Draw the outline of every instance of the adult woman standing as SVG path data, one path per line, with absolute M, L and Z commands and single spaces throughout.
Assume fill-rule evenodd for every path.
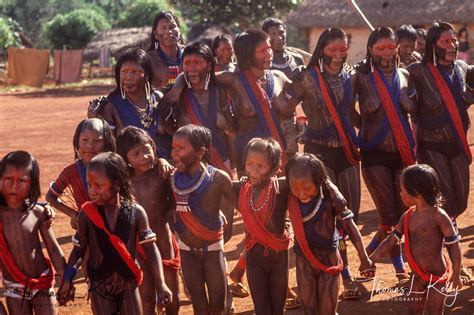
M 215 58 L 215 72 L 227 71 L 231 72 L 235 71 L 236 67 L 233 61 L 234 57 L 234 52 L 232 42 L 232 38 L 227 34 L 222 34 L 215 37 L 212 44 L 212 52 Z

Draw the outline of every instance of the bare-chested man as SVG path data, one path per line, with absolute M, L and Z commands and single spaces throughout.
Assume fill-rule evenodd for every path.
M 178 272 L 180 268 L 180 262 L 179 251 L 176 240 L 173 236 L 168 222 L 174 221 L 172 211 L 174 207 L 168 175 L 172 168 L 167 171 L 161 170 L 157 161 L 155 144 L 145 131 L 130 125 L 120 133 L 117 139 L 117 152 L 122 156 L 129 167 L 134 198 L 146 210 L 151 230 L 156 231 L 157 237 L 156 243 L 162 258 L 166 283 L 173 293 L 173 302 L 166 306 L 166 314 L 178 314 L 180 304 L 179 294 Z M 141 247 L 139 247 L 138 259 L 144 274 L 143 282 L 140 286 L 140 294 L 142 299 L 144 314 L 155 314 L 156 302 L 154 296 L 156 296 L 155 286 L 151 265 Z
M 405 251 L 413 274 L 409 291 L 406 295 L 409 300 L 409 314 L 443 314 L 446 296 L 452 296 L 454 301 L 458 289 L 462 287 L 460 275 L 461 255 L 459 242 L 460 238 L 448 215 L 441 207 L 442 196 L 438 177 L 434 169 L 425 164 L 418 164 L 409 167 L 402 172 L 401 179 L 401 189 L 400 194 L 403 201 L 410 209 L 403 215 L 390 237 L 385 240 L 370 257 L 374 261 L 380 261 L 384 253 L 388 252 L 393 245 L 399 243 L 404 235 L 405 241 Z M 443 245 L 446 245 L 452 264 L 452 273 L 449 278 L 450 270 L 449 264 L 443 257 Z M 451 287 L 456 292 L 450 292 Z
M 161 11 L 154 19 L 152 28 L 150 46 L 147 52 L 151 58 L 153 70 L 153 77 L 152 84 L 155 88 L 160 90 L 169 85 L 174 83 L 177 77 L 182 70 L 182 39 L 180 31 L 180 22 L 176 15 L 170 11 Z
M 381 27 L 373 31 L 368 38 L 366 59 L 357 70 L 355 80 L 355 87 L 358 97 L 361 119 L 359 139 L 362 173 L 364 180 L 379 213 L 381 223 L 373 239 L 367 247 L 367 253 L 371 253 L 394 227 L 405 210 L 398 193 L 400 188 L 399 179 L 403 167 L 415 163 L 414 144 L 412 133 L 407 120 L 407 113 L 413 113 L 415 108 L 408 89 L 408 72 L 404 69 L 396 67 L 396 63 L 398 48 L 396 36 L 393 30 L 387 27 Z M 399 246 L 394 246 L 390 254 L 399 281 L 398 285 L 403 286 L 407 284 L 407 276 Z
M 43 224 L 48 218 L 45 209 L 36 203 L 40 194 L 39 169 L 38 162 L 30 153 L 23 151 L 16 151 L 8 154 L 4 157 L 0 165 L 1 190 L 0 195 L 0 263 L 3 276 L 4 293 L 9 314 L 39 314 L 57 314 L 59 310 L 55 306 L 54 294 L 52 290 L 54 283 L 54 276 L 53 264 L 57 273 L 62 274 L 65 266 L 65 260 L 61 249 L 51 229 Z M 43 255 L 39 235 L 40 233 L 52 262 Z
M 161 256 L 155 244 L 156 234 L 149 228 L 147 215 L 144 209 L 133 201 L 126 162 L 118 155 L 111 152 L 99 154 L 91 160 L 87 170 L 88 193 L 92 201 L 83 205 L 78 217 L 78 229 L 73 238 L 73 247 L 63 278 L 63 282 L 58 291 L 58 298 L 61 305 L 74 298 L 74 290 L 72 286 L 72 281 L 85 253 L 89 249 L 88 271 L 89 293 L 92 304 L 92 310 L 94 314 L 139 314 L 143 313 L 138 287 L 142 280 L 143 274 L 135 261 L 137 243 L 143 246 L 144 251 L 151 266 L 157 294 L 152 297 L 159 303 L 165 304 L 172 301 L 172 295 L 164 280 Z
M 417 109 L 416 113 L 417 125 L 417 140 L 418 160 L 433 167 L 440 178 L 441 191 L 446 202 L 444 207 L 456 227 L 455 219 L 466 210 L 469 192 L 469 168 L 472 158 L 466 134 L 470 124 L 467 108 L 471 104 L 465 98 L 469 92 L 466 88 L 466 73 L 473 71 L 473 67 L 460 60 L 457 60 L 457 53 L 459 45 L 454 27 L 445 21 L 434 24 L 429 30 L 426 40 L 426 52 L 421 63 L 414 64 L 409 67 L 410 77 L 416 89 Z M 463 276 L 465 282 L 472 282 L 474 277 L 464 269 Z
M 232 184 L 228 174 L 212 166 L 204 164 L 208 159 L 213 136 L 208 128 L 189 124 L 177 130 L 173 138 L 172 157 L 176 170 L 171 179 L 171 183 L 176 199 L 176 220 L 175 228 L 179 235 L 179 246 L 181 253 L 181 260 L 185 283 L 191 296 L 194 314 L 220 314 L 224 311 L 227 291 L 226 270 L 223 245 L 224 221 L 224 215 L 221 211 L 220 204 L 222 195 L 233 204 L 237 201 L 232 189 Z

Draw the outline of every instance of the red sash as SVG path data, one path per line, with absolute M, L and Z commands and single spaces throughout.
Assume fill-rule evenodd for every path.
M 454 98 L 450 89 L 437 68 L 431 63 L 426 63 L 433 77 L 435 83 L 440 93 L 446 107 L 454 124 L 455 128 L 456 136 L 460 141 L 470 164 L 471 164 L 472 160 L 472 155 L 465 135 L 461 118 Z
M 258 211 L 253 211 L 251 208 L 252 192 L 252 187 L 251 183 L 247 181 L 242 186 L 239 195 L 239 209 L 242 215 L 245 228 L 248 233 L 245 240 L 245 247 L 248 252 L 256 243 L 260 243 L 265 247 L 276 251 L 288 249 L 290 244 L 290 237 L 286 232 L 283 234 L 275 234 L 268 231 L 265 225 L 267 224 L 271 217 L 275 206 L 275 188 L 272 182 L 270 183 L 266 191 L 261 192 L 256 204 L 256 208 L 261 207 L 268 197 L 268 204 L 263 208 Z
M 297 198 L 293 195 L 291 193 L 289 197 L 288 204 L 289 216 L 294 230 L 295 236 L 302 251 L 304 255 L 316 269 L 318 269 L 326 273 L 333 274 L 337 274 L 341 272 L 343 268 L 343 262 L 340 255 L 338 255 L 338 265 L 329 267 L 321 263 L 313 254 L 306 239 L 304 227 L 299 206 Z
M 390 95 L 378 71 L 374 71 L 373 73 L 376 89 L 378 93 L 379 97 L 388 119 L 393 135 L 401 156 L 401 158 L 405 167 L 415 164 L 415 160 L 414 153 L 411 147 L 408 139 L 401 122 L 394 104 Z
M 53 287 L 54 283 L 54 274 L 53 267 L 50 260 L 45 257 L 45 260 L 49 270 L 48 274 L 43 276 L 43 275 L 38 278 L 34 278 L 25 276 L 23 272 L 18 268 L 13 258 L 10 253 L 8 246 L 3 234 L 3 225 L 0 221 L 0 258 L 9 276 L 12 277 L 13 281 L 18 284 L 23 284 L 26 288 L 34 290 L 43 290 L 48 289 Z
M 411 254 L 411 251 L 409 243 L 409 221 L 410 217 L 416 209 L 416 206 L 412 206 L 407 212 L 404 219 L 404 230 L 405 246 L 405 250 L 408 262 L 411 268 L 416 274 L 420 276 L 422 280 L 426 282 L 437 283 L 442 284 L 447 282 L 449 278 L 449 269 L 450 269 L 448 261 L 445 256 L 446 265 L 447 265 L 445 273 L 441 276 L 432 275 L 424 271 L 416 262 Z
M 174 234 L 172 237 L 172 243 L 174 255 L 174 259 L 163 259 L 162 257 L 162 263 L 163 267 L 167 268 L 175 272 L 179 271 L 181 264 L 179 247 L 175 237 L 174 238 Z M 137 251 L 140 256 L 144 258 L 143 259 L 147 260 L 147 257 L 145 252 L 141 244 L 137 243 Z
M 265 91 L 260 87 L 249 71 L 242 71 L 243 74 L 256 97 L 260 106 L 262 112 L 267 124 L 268 130 L 270 131 L 271 137 L 275 139 L 280 145 L 282 150 L 285 148 L 283 139 L 281 137 L 275 122 L 270 111 L 271 106 L 271 102 L 268 98 Z M 286 154 L 282 154 L 282 169 L 285 169 L 286 163 L 287 163 Z
M 144 276 L 142 272 L 135 262 L 134 258 L 132 257 L 127 248 L 120 238 L 113 234 L 106 228 L 103 220 L 98 211 L 96 205 L 91 202 L 88 202 L 82 205 L 82 209 L 87 216 L 94 225 L 98 228 L 102 230 L 108 235 L 109 239 L 113 246 L 129 269 L 131 270 L 135 277 L 138 285 L 140 285 Z
M 210 152 L 209 150 L 211 161 L 210 165 L 211 164 L 217 168 L 223 170 L 229 174 L 230 174 L 230 169 L 225 164 L 222 160 L 215 146 L 211 144 L 210 148 Z M 194 112 L 192 108 L 192 105 L 188 97 L 184 96 L 182 98 L 184 102 L 184 106 L 187 114 L 192 124 L 202 126 L 203 124 Z
M 195 218 L 191 211 L 177 211 L 182 221 L 186 226 L 194 235 L 203 240 L 216 242 L 221 240 L 223 237 L 224 231 L 223 227 L 216 231 L 211 230 L 201 224 L 197 218 Z
M 348 137 L 343 125 L 341 119 L 331 98 L 329 94 L 328 88 L 324 79 L 322 76 L 318 67 L 314 66 L 314 69 L 319 78 L 319 86 L 323 96 L 326 105 L 331 115 L 331 117 L 334 122 L 336 128 L 340 139 L 342 143 L 344 152 L 347 159 L 351 165 L 358 165 L 360 159 L 358 149 L 352 140 Z

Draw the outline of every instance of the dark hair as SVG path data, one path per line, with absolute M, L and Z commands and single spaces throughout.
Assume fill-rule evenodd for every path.
M 268 154 L 269 160 L 271 167 L 272 172 L 276 172 L 279 168 L 281 164 L 282 149 L 280 145 L 277 141 L 272 138 L 252 138 L 247 144 L 244 149 L 242 161 L 242 166 L 245 170 L 245 162 L 247 158 L 249 152 L 253 151 L 254 152 L 260 152 Z
M 79 158 L 77 151 L 79 150 L 79 141 L 80 135 L 84 130 L 93 128 L 93 122 L 101 120 L 102 124 L 102 128 L 101 131 L 104 138 L 104 152 L 109 151 L 116 152 L 116 144 L 111 129 L 109 125 L 105 120 L 97 118 L 91 118 L 89 119 L 85 119 L 80 122 L 76 128 L 73 138 L 74 158 L 77 159 Z
M 230 43 L 232 46 L 232 39 L 230 35 L 228 34 L 221 34 L 217 36 L 216 36 L 213 41 L 212 43 L 212 47 L 211 47 L 214 58 L 215 57 L 217 56 L 216 51 L 219 46 L 221 42 L 225 42 L 226 41 Z
M 417 37 L 417 32 L 413 26 L 411 25 L 402 25 L 396 30 L 396 34 L 399 41 L 399 43 L 402 39 L 406 39 L 410 41 L 416 41 Z
M 420 39 L 421 38 L 426 39 L 427 31 L 425 29 L 421 28 L 418 28 L 416 29 L 417 35 Z
M 97 170 L 104 170 L 107 177 L 113 184 L 117 182 L 119 185 L 119 192 L 120 196 L 124 198 L 128 201 L 132 201 L 133 198 L 131 192 L 131 185 L 129 177 L 128 167 L 122 157 L 116 153 L 112 152 L 103 152 L 94 157 L 89 164 L 86 171 Z
M 120 56 L 115 66 L 115 75 L 116 87 L 115 91 L 119 93 L 120 91 L 120 72 L 122 65 L 126 62 L 135 62 L 143 69 L 146 80 L 151 84 L 153 77 L 153 73 L 151 60 L 147 53 L 143 49 L 137 48 L 130 48 L 124 51 Z
M 459 37 L 464 31 L 466 34 L 466 38 L 468 35 L 468 31 L 466 27 L 462 27 L 457 33 Z
M 165 19 L 169 21 L 170 21 L 174 20 L 179 29 L 181 28 L 180 26 L 180 22 L 177 16 L 171 11 L 160 11 L 155 17 L 152 24 L 152 27 L 150 35 L 150 45 L 148 49 L 147 48 L 148 51 L 153 50 L 155 49 L 154 44 L 157 41 L 154 35 L 154 32 L 160 20 Z M 178 39 L 178 43 L 183 43 L 183 39 L 180 31 L 180 38 Z
M 205 127 L 192 124 L 189 124 L 179 128 L 174 134 L 174 136 L 187 138 L 187 139 L 192 146 L 195 151 L 199 150 L 204 146 L 206 150 L 205 156 L 204 154 L 203 160 L 207 162 L 209 161 L 209 154 L 210 148 L 212 144 L 212 135 L 211 130 Z
M 438 176 L 435 170 L 430 166 L 426 164 L 416 164 L 408 167 L 402 172 L 401 178 L 406 191 L 412 196 L 421 196 L 430 205 L 434 207 L 441 206 L 442 200 L 442 195 L 440 189 L 440 185 Z
M 0 164 L 0 178 L 3 177 L 5 171 L 8 166 L 12 166 L 18 169 L 24 169 L 31 168 L 30 175 L 29 173 L 31 183 L 30 190 L 27 201 L 28 209 L 32 209 L 36 204 L 41 194 L 40 185 L 40 174 L 39 165 L 37 161 L 34 156 L 30 153 L 25 151 L 20 150 L 8 153 L 2 160 Z M 2 195 L 0 193 L 0 203 L 6 205 Z
M 456 33 L 454 26 L 447 22 L 438 22 L 433 24 L 433 25 L 428 31 L 426 36 L 426 40 L 425 53 L 422 59 L 422 63 L 433 62 L 433 52 L 435 48 L 436 43 L 440 37 L 442 33 L 448 31 L 452 31 Z
M 236 37 L 234 41 L 234 49 L 237 61 L 238 68 L 242 70 L 248 70 L 252 66 L 256 49 L 258 45 L 265 41 L 270 40 L 268 34 L 260 30 L 256 29 L 249 29 L 245 31 L 240 33 Z
M 328 189 L 327 185 L 328 177 L 323 162 L 319 159 L 313 154 L 309 153 L 296 153 L 288 162 L 286 166 L 285 173 L 286 179 L 289 184 L 290 177 L 298 177 L 311 176 L 314 185 L 323 188 L 326 192 Z
M 370 64 L 372 56 L 371 57 L 370 48 L 373 47 L 379 39 L 389 38 L 397 43 L 399 42 L 396 33 L 389 27 L 379 27 L 370 33 L 367 43 L 366 59 L 362 63 L 359 69 L 361 72 L 366 73 L 370 72 Z
M 134 126 L 128 126 L 120 132 L 116 140 L 117 149 L 117 153 L 123 158 L 126 163 L 130 163 L 127 157 L 127 153 L 136 145 L 143 145 L 150 144 L 152 148 L 153 152 L 156 152 L 156 145 L 152 138 L 142 129 L 138 128 Z
M 268 34 L 270 26 L 271 27 L 275 27 L 282 26 L 286 31 L 286 25 L 281 20 L 274 18 L 269 17 L 271 18 L 266 18 L 262 23 L 262 25 L 261 30 Z
M 216 78 L 214 73 L 215 65 L 215 60 L 212 52 L 208 45 L 205 44 L 198 41 L 188 43 L 184 48 L 182 55 L 182 59 L 184 60 L 186 56 L 193 55 L 198 55 L 202 57 L 208 64 L 209 62 L 211 66 L 210 75 L 210 80 L 213 84 L 214 83 L 216 82 Z
M 324 48 L 331 42 L 337 39 L 347 40 L 347 36 L 343 29 L 337 28 L 328 28 L 322 32 L 319 38 L 313 53 L 309 62 L 307 66 L 308 69 L 316 65 L 319 67 L 319 62 L 318 64 L 319 59 L 323 57 Z

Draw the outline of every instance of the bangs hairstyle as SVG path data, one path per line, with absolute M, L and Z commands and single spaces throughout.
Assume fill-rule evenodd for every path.
M 119 58 L 115 66 L 114 72 L 115 74 L 116 89 L 113 91 L 120 94 L 120 72 L 122 65 L 126 62 L 130 62 L 137 63 L 141 67 L 144 72 L 145 77 L 147 82 L 151 84 L 153 76 L 152 64 L 150 58 L 145 51 L 139 48 L 129 48 L 122 53 Z
M 416 41 L 418 37 L 416 29 L 411 25 L 402 25 L 396 30 L 396 34 L 399 41 L 406 39 L 410 41 Z
M 141 129 L 134 126 L 129 126 L 122 130 L 116 140 L 117 149 L 117 153 L 123 158 L 126 163 L 130 163 L 127 157 L 127 153 L 136 145 L 143 145 L 150 144 L 154 153 L 156 154 L 156 145 L 152 138 L 148 134 L 148 133 Z
M 406 191 L 412 196 L 420 196 L 431 206 L 436 207 L 442 205 L 442 195 L 440 189 L 440 185 L 438 176 L 435 170 L 430 166 L 426 164 L 416 164 L 406 168 L 402 173 L 402 181 Z
M 125 162 L 120 155 L 112 152 L 103 152 L 94 157 L 89 164 L 86 171 L 94 171 L 101 170 L 105 171 L 105 174 L 112 184 L 118 183 L 119 187 L 119 192 L 120 196 L 131 202 L 133 199 L 131 192 L 131 184 L 130 182 L 128 168 Z
M 215 61 L 214 56 L 211 50 L 208 45 L 205 44 L 198 41 L 188 43 L 185 47 L 183 51 L 182 57 L 183 61 L 188 56 L 193 55 L 197 55 L 201 57 L 208 63 L 211 65 L 210 76 L 211 82 L 214 83 L 216 82 L 216 78 L 214 73 L 215 65 Z
M 433 51 L 435 50 L 435 46 L 442 33 L 448 31 L 452 31 L 455 35 L 456 33 L 454 26 L 447 22 L 438 22 L 433 24 L 433 26 L 428 30 L 425 41 L 426 39 L 425 53 L 422 59 L 423 63 L 433 62 Z
M 248 143 L 244 149 L 242 161 L 241 160 L 242 165 L 242 169 L 245 169 L 245 162 L 247 159 L 249 152 L 256 152 L 267 153 L 268 157 L 271 168 L 272 173 L 276 173 L 280 167 L 281 163 L 282 150 L 280 145 L 277 141 L 272 138 L 252 138 Z
M 271 18 L 266 18 L 262 23 L 262 31 L 263 31 L 268 34 L 270 26 L 271 27 L 275 27 L 282 26 L 285 31 L 286 31 L 286 25 L 281 20 L 274 18 L 273 18 L 269 17 Z
M 364 73 L 370 73 L 370 60 L 372 57 L 370 52 L 370 48 L 371 48 L 381 39 L 387 38 L 395 41 L 398 45 L 399 41 L 395 32 L 389 27 L 379 27 L 370 33 L 367 43 L 366 50 L 366 58 L 364 62 L 360 65 L 360 71 Z
M 179 30 L 180 30 L 178 42 L 179 44 L 183 44 L 183 40 L 181 32 L 180 20 L 178 18 L 172 11 L 160 11 L 155 17 L 153 21 L 150 36 L 150 45 L 147 50 L 148 51 L 156 50 L 154 45 L 157 41 L 154 35 L 154 32 L 160 20 L 165 19 L 171 22 L 173 20 L 176 24 Z
M 324 48 L 331 42 L 337 39 L 341 39 L 347 41 L 347 34 L 342 29 L 338 28 L 328 28 L 322 32 L 319 38 L 314 51 L 308 64 L 306 69 L 309 69 L 315 65 L 319 67 L 319 59 L 323 57 Z
M 222 34 L 215 37 L 212 43 L 212 52 L 214 57 L 218 56 L 216 52 L 221 42 L 228 42 L 232 47 L 232 39 L 230 35 L 228 34 Z
M 252 65 L 255 57 L 255 53 L 257 46 L 266 41 L 269 40 L 268 34 L 260 30 L 256 29 L 250 29 L 243 32 L 239 33 L 236 37 L 234 41 L 234 49 L 237 61 L 238 68 L 242 70 L 248 70 Z
M 41 193 L 40 188 L 40 175 L 39 164 L 35 158 L 31 153 L 24 151 L 21 150 L 8 153 L 3 159 L 0 164 L 0 178 L 3 177 L 5 171 L 8 165 L 19 169 L 30 169 L 30 174 L 29 174 L 31 183 L 30 187 L 30 191 L 26 202 L 29 210 L 33 208 L 36 204 Z M 0 193 L 0 202 L 5 205 L 6 205 L 2 195 Z
M 286 166 L 285 173 L 286 179 L 289 185 L 290 177 L 295 177 L 299 178 L 309 176 L 311 177 L 314 185 L 318 187 L 322 187 L 326 191 L 328 190 L 327 185 L 328 177 L 323 162 L 319 159 L 313 154 L 309 153 L 296 153 L 288 162 Z
M 185 137 L 192 146 L 195 151 L 199 151 L 203 146 L 206 151 L 202 161 L 209 162 L 210 158 L 210 148 L 212 144 L 212 135 L 211 130 L 205 127 L 192 124 L 188 124 L 188 125 L 181 127 L 174 133 L 174 137 Z
M 94 119 L 100 120 L 102 123 L 102 135 L 104 139 L 104 152 L 110 151 L 115 152 L 116 150 L 116 145 L 115 140 L 113 136 L 112 131 L 109 125 L 105 120 L 98 118 L 93 118 L 89 119 L 85 119 L 80 122 L 77 127 L 73 138 L 74 158 L 79 159 L 78 153 L 79 147 L 79 139 L 82 132 L 86 130 L 91 128 L 89 122 Z

